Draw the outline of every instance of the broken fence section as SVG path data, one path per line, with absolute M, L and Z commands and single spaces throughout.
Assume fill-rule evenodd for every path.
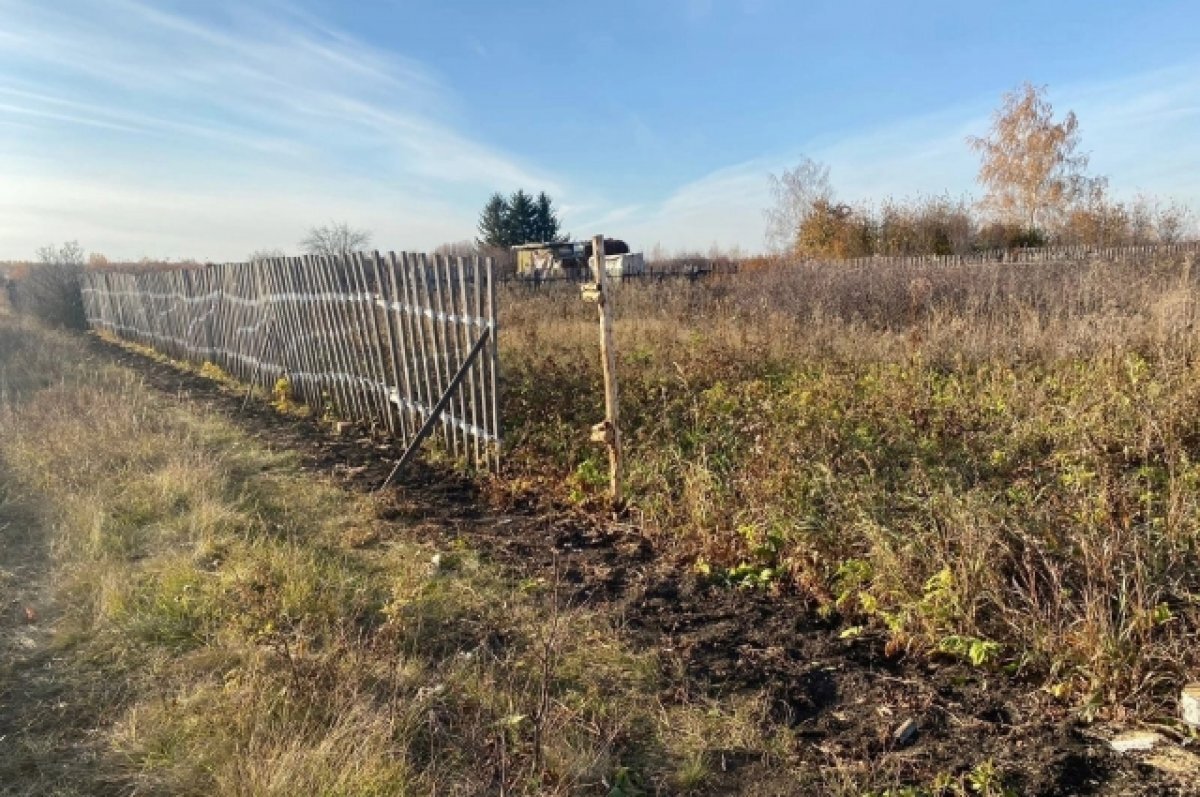
M 317 412 L 386 429 L 405 445 L 412 445 L 432 415 L 438 416 L 432 428 L 448 452 L 479 467 L 498 467 L 501 445 L 501 428 L 498 405 L 495 270 L 492 259 L 415 254 L 362 254 L 284 258 L 156 272 L 90 272 L 84 276 L 83 299 L 90 326 L 196 364 L 210 362 L 250 385 L 277 392 L 285 390 Z

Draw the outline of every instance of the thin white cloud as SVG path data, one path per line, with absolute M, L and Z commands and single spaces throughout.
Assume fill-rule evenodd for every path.
M 0 259 L 24 257 L 51 240 L 74 238 L 113 257 L 176 255 L 228 260 L 264 246 L 293 247 L 307 225 L 340 218 L 373 229 L 381 247 L 425 248 L 472 234 L 477 206 L 491 190 L 546 189 L 559 202 L 565 227 L 582 236 L 597 228 L 643 247 L 660 241 L 667 249 L 762 248 L 768 174 L 791 166 L 802 152 L 828 164 L 840 196 L 853 200 L 973 190 L 977 164 L 963 138 L 984 131 L 998 95 L 865 131 L 850 131 L 710 171 L 664 195 L 607 200 L 496 147 L 471 130 L 454 89 L 426 65 L 357 40 L 286 0 L 252 6 L 231 0 L 165 10 L 137 0 L 0 0 Z M 1182 199 L 1200 211 L 1200 68 L 1191 64 L 1111 81 L 1050 88 L 1055 108 L 1076 110 L 1094 171 L 1106 175 L 1122 197 L 1140 191 Z M 636 139 L 652 144 L 660 134 L 631 108 L 627 121 Z M 680 13 L 708 14 L 712 5 L 704 0 L 679 0 Z M 741 10 L 753 14 L 761 0 L 742 0 Z
M 34 173 L 8 176 L 0 186 L 0 216 L 5 222 L 0 234 L 22 240 L 28 253 L 51 241 L 76 238 L 90 250 L 125 259 L 190 258 L 215 261 L 241 259 L 255 249 L 276 247 L 295 252 L 306 224 L 346 219 L 373 232 L 373 243 L 381 249 L 428 248 L 445 241 L 461 238 L 461 231 L 473 223 L 451 206 L 431 200 L 409 201 L 402 192 L 384 191 L 358 181 L 338 184 L 316 183 L 299 192 L 286 185 L 243 186 L 228 191 L 210 187 L 181 190 L 96 179 L 88 176 L 46 177 Z
M 182 123 L 146 114 L 125 112 L 92 104 L 20 89 L 0 84 L 0 97 L 7 96 L 25 104 L 0 102 L 0 110 L 124 132 L 147 134 L 161 134 L 206 139 L 243 148 L 275 152 L 290 152 L 300 155 L 300 150 L 284 138 L 258 135 L 241 130 L 194 122 Z M 49 108 L 66 108 L 69 112 L 50 110 Z
M 387 135 L 389 145 L 421 157 L 419 174 L 437 173 L 438 159 L 453 167 L 466 155 L 474 171 L 452 170 L 450 179 L 476 179 L 483 182 L 529 177 L 528 171 L 506 156 L 465 138 L 433 117 L 443 108 L 448 90 L 414 62 L 390 56 L 337 35 L 319 41 L 308 31 L 262 15 L 239 12 L 244 27 L 234 34 L 128 0 L 113 0 L 128 27 L 119 36 L 102 25 L 81 28 L 52 8 L 15 16 L 14 26 L 25 28 L 18 53 L 33 61 L 75 71 L 72 87 L 85 79 L 133 90 L 143 99 L 160 98 L 173 107 L 179 122 L 155 121 L 184 136 L 220 137 L 221 127 L 212 121 L 227 116 L 249 131 L 277 128 L 296 140 L 336 141 L 338 134 Z M 100 16 L 94 3 L 83 3 L 81 16 Z M 61 52 L 79 53 L 81 58 L 61 59 Z M 234 131 L 224 131 L 231 143 L 239 143 Z M 112 14 L 112 3 L 105 3 L 101 14 Z M 456 149 L 448 155 L 447 143 Z
M 429 247 L 474 227 L 450 198 L 533 185 L 557 191 L 562 181 L 462 131 L 455 93 L 421 63 L 369 46 L 282 2 L 255 11 L 230 0 L 208 5 L 195 15 L 156 8 L 135 0 L 83 0 L 58 4 L 0 0 L 4 29 L 0 37 L 0 212 L 9 222 L 0 241 L 0 257 L 27 256 L 34 241 L 88 236 L 86 244 L 116 257 L 169 253 L 168 243 L 195 256 L 222 259 L 240 256 L 256 245 L 240 232 L 244 219 L 269 219 L 273 226 L 291 225 L 288 235 L 264 229 L 262 237 L 297 241 L 305 225 L 343 218 L 409 237 L 378 242 L 384 246 Z M 102 188 L 110 181 L 121 202 L 105 200 Z M 155 197 L 154 202 L 135 203 L 136 187 Z M 145 221 L 129 224 L 123 213 L 142 213 Z M 179 221 L 197 224 L 190 240 Z M 280 201 L 309 192 L 309 202 Z
M 1109 176 L 1114 193 L 1127 198 L 1141 192 L 1179 199 L 1200 213 L 1200 63 L 1193 63 L 1133 76 L 1108 84 L 1067 87 L 1062 94 L 1062 107 L 1074 108 L 1079 118 L 1083 149 L 1090 153 L 1092 172 Z
M 630 226 L 630 220 L 644 208 L 640 203 L 603 209 L 594 207 L 579 208 L 571 206 L 565 206 L 560 209 L 560 215 L 566 227 L 579 230 L 578 236 L 583 237 L 597 233 L 590 232 L 608 230 L 615 234 L 622 232 Z M 613 227 L 620 223 L 620 231 Z
M 668 250 L 691 251 L 715 246 L 729 248 L 749 245 L 757 249 L 762 241 L 763 211 L 768 199 L 767 178 L 773 164 L 765 160 L 755 160 L 719 170 L 680 188 L 660 203 L 650 206 L 621 228 L 622 235 L 634 246 L 645 248 L 657 243 Z
M 804 148 L 719 169 L 677 189 L 659 203 L 649 203 L 626 233 L 643 246 L 657 242 L 669 250 L 693 250 L 713 245 L 760 250 L 764 244 L 764 209 L 770 205 L 767 176 L 790 167 L 804 154 L 829 165 L 835 190 L 844 199 L 859 201 L 948 193 L 957 196 L 974 192 L 978 161 L 966 144 L 967 135 L 985 133 L 998 97 L 981 97 L 975 103 L 904 119 L 872 130 L 813 140 Z M 1122 79 L 1050 89 L 1050 98 L 1060 115 L 1073 108 L 1080 119 L 1083 148 L 1091 153 L 1091 172 L 1108 176 L 1115 195 L 1126 199 L 1141 192 L 1181 201 L 1200 213 L 1200 65 L 1188 64 L 1133 76 Z
M 73 114 L 47 110 L 0 102 L 0 113 L 12 114 L 88 126 L 120 131 L 138 133 L 143 129 Z

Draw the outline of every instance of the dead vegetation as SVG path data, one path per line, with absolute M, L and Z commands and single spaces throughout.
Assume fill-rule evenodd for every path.
M 1101 794 L 1131 787 L 1127 769 L 1080 743 L 1088 723 L 1172 725 L 1174 692 L 1196 667 L 1197 559 L 1196 287 L 1190 260 L 843 270 L 811 264 L 701 283 L 623 286 L 616 299 L 633 520 L 654 543 L 655 558 L 689 574 L 639 586 L 619 604 L 574 600 L 591 577 L 556 559 L 522 572 L 492 560 L 483 534 L 436 530 L 419 502 L 406 514 L 309 472 L 293 448 L 263 445 L 218 411 L 200 411 L 69 338 L 0 318 L 0 528 L 24 550 L 0 560 L 6 607 L 38 601 L 46 636 L 0 671 L 0 730 L 13 752 L 0 760 L 0 782 L 13 794 L 195 793 L 266 794 L 1008 794 L 1066 794 L 1094 779 Z M 502 303 L 508 470 L 489 490 L 500 501 L 540 496 L 551 504 L 596 507 L 605 482 L 601 451 L 585 441 L 602 409 L 594 311 L 568 286 L 512 288 Z M 920 742 L 909 752 L 890 739 L 907 711 L 922 718 Z M 22 645 L 6 615 L 0 649 Z M 39 580 L 54 588 L 13 592 L 14 579 Z M 630 563 L 602 560 L 614 574 Z
M 513 582 L 462 543 L 440 548 L 409 533 L 409 524 L 380 520 L 379 502 L 300 471 L 294 453 L 267 450 L 216 414 L 198 414 L 147 389 L 137 375 L 89 356 L 79 341 L 0 319 L 2 509 L 7 554 L 18 529 L 43 556 L 39 566 L 56 599 L 13 591 L 15 603 L 41 612 L 47 639 L 2 672 L 4 756 L 0 760 L 0 792 L 19 794 L 169 793 L 174 794 L 533 794 L 670 792 L 680 778 L 701 783 L 696 764 L 740 726 L 708 714 L 708 706 L 662 707 L 657 701 L 660 673 L 655 651 L 630 649 L 605 616 L 558 599 L 553 577 Z M 39 676 L 54 683 L 48 692 L 28 689 Z M 16 646 L 14 629 L 5 622 L 2 645 Z
M 877 268 L 803 264 L 703 283 L 626 286 L 617 297 L 622 403 L 633 505 L 661 545 L 686 552 L 701 573 L 742 588 L 799 592 L 842 621 L 848 633 L 877 628 L 888 634 L 890 650 L 961 658 L 979 666 L 1034 677 L 1067 705 L 1098 716 L 1155 715 L 1199 663 L 1193 639 L 1200 624 L 1196 554 L 1200 521 L 1197 406 L 1197 283 L 1191 258 L 1113 262 Z M 566 292 L 513 288 L 503 300 L 510 458 L 513 477 L 558 489 L 565 500 L 587 503 L 603 482 L 602 452 L 587 446 L 583 430 L 601 414 L 595 326 L 586 305 Z

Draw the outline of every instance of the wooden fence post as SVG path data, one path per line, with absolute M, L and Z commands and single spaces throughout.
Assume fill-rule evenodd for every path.
M 596 442 L 604 442 L 608 448 L 610 467 L 610 495 L 614 505 L 619 505 L 623 497 L 623 470 L 622 445 L 619 424 L 619 398 L 616 371 L 616 356 L 612 325 L 612 316 L 608 300 L 608 279 L 603 235 L 595 235 L 593 239 L 593 261 L 595 284 L 583 286 L 583 297 L 597 303 L 600 325 L 600 345 L 603 371 L 606 419 L 593 427 L 591 439 Z

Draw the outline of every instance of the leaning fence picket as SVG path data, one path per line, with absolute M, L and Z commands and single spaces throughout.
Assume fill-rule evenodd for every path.
M 355 255 L 353 259 L 355 276 L 361 288 L 361 305 L 366 322 L 367 341 L 378 382 L 377 394 L 384 424 L 394 437 L 397 430 L 397 422 L 391 401 L 388 386 L 394 383 L 394 379 L 389 375 L 383 351 L 383 342 L 378 317 L 378 309 L 379 293 L 376 286 L 369 280 L 365 263 L 366 254 L 361 253 Z
M 462 314 L 455 298 L 456 293 L 453 289 L 455 278 L 454 268 L 457 258 L 445 256 L 445 299 L 449 314 L 448 329 L 453 345 L 447 349 L 448 353 L 452 350 L 453 358 L 450 371 L 455 374 L 464 364 L 464 352 L 462 344 Z M 454 420 L 461 444 L 461 450 L 457 455 L 466 457 L 470 444 L 470 433 L 466 423 L 467 417 L 467 403 L 464 389 L 460 388 L 456 393 L 456 416 Z
M 379 326 L 383 336 L 385 357 L 391 376 L 389 384 L 397 386 L 395 390 L 389 390 L 387 399 L 395 415 L 397 423 L 396 429 L 402 441 L 407 444 L 411 437 L 409 418 L 404 406 L 400 401 L 401 390 L 407 390 L 408 382 L 406 373 L 402 375 L 400 361 L 397 351 L 396 331 L 394 327 L 391 309 L 395 297 L 390 282 L 385 280 L 386 264 L 376 250 L 371 257 L 372 276 L 379 297 L 375 304 L 377 318 L 381 319 Z
M 491 406 L 491 418 L 493 462 L 494 467 L 499 468 L 501 451 L 500 424 L 498 392 L 498 351 L 496 283 L 493 268 L 488 268 L 485 273 L 487 302 L 486 307 L 490 333 L 489 345 L 490 356 L 483 360 L 488 371 L 490 380 L 488 400 Z
M 444 376 L 439 356 L 442 346 L 438 336 L 437 321 L 435 316 L 434 293 L 431 286 L 432 278 L 430 258 L 424 254 L 419 254 L 417 270 L 422 321 L 426 329 L 425 346 L 425 356 L 432 379 L 429 385 L 430 391 L 429 407 L 445 392 Z M 448 425 L 442 424 L 444 443 L 447 449 L 451 448 L 451 430 Z
M 463 257 L 456 258 L 459 295 L 460 319 L 459 331 L 463 344 L 463 350 L 467 352 L 472 344 L 471 331 L 479 314 L 473 311 L 468 299 L 466 270 Z M 469 420 L 472 429 L 473 460 L 480 461 L 482 448 L 479 432 L 480 426 L 479 422 L 477 385 L 475 376 L 477 368 L 473 364 L 467 375 L 467 404 L 469 408 Z M 464 413 L 464 422 L 468 419 Z
M 432 261 L 433 305 L 438 342 L 436 350 L 443 389 L 449 385 L 453 375 L 449 354 L 450 348 L 446 310 L 442 288 L 442 278 L 446 263 L 446 256 L 435 254 Z M 449 433 L 451 450 L 457 457 L 459 445 L 459 431 L 452 422 L 446 426 Z M 454 415 L 454 403 L 452 400 L 446 410 L 451 419 Z
M 307 364 L 301 354 L 305 342 L 304 337 L 305 329 L 301 321 L 299 303 L 291 298 L 295 295 L 289 272 L 288 258 L 273 259 L 273 275 L 276 286 L 275 306 L 277 312 L 287 319 L 287 341 L 281 364 L 283 368 L 281 376 L 286 378 L 289 386 L 294 386 L 296 391 L 300 391 L 301 373 L 306 369 Z
M 386 287 L 386 303 L 384 313 L 391 331 L 391 354 L 398 376 L 396 380 L 396 392 L 387 396 L 394 402 L 403 422 L 404 444 L 408 444 L 413 438 L 420 423 L 413 411 L 413 378 L 408 345 L 408 330 L 404 324 L 403 301 L 396 275 L 396 254 L 388 251 L 388 256 L 382 260 L 383 282 Z
M 427 397 L 426 378 L 420 354 L 420 328 L 411 306 L 411 285 L 408 256 L 402 252 L 397 258 L 394 271 L 398 298 L 397 317 L 405 333 L 404 358 L 411 375 L 412 389 L 410 395 L 413 399 L 410 409 L 414 433 L 420 429 L 425 419 L 424 409 Z
M 329 368 L 323 361 L 322 341 L 326 336 L 321 324 L 320 312 L 323 301 L 327 301 L 323 294 L 320 277 L 329 271 L 329 264 L 322 258 L 309 258 L 292 261 L 290 268 L 291 292 L 295 295 L 294 304 L 298 312 L 298 321 L 303 337 L 299 352 L 307 359 L 306 370 L 312 375 L 307 402 L 314 407 L 319 407 L 323 402 L 332 384 L 343 371 Z M 335 339 L 343 333 L 343 327 L 336 325 L 328 333 Z
M 394 435 L 395 429 L 387 388 L 389 382 L 384 365 L 380 345 L 380 339 L 376 316 L 375 293 L 367 282 L 362 260 L 364 256 L 360 253 L 352 255 L 348 263 L 349 278 L 355 295 L 360 318 L 359 335 L 363 345 L 363 354 L 367 372 L 371 374 L 372 392 L 382 422 Z
M 401 272 L 404 283 L 407 301 L 407 313 L 414 331 L 413 361 L 418 367 L 418 402 L 420 426 L 427 422 L 428 408 L 432 406 L 432 384 L 429 364 L 424 315 L 416 310 L 421 306 L 416 277 L 421 265 L 415 254 L 405 253 L 401 255 L 405 264 Z
M 287 302 L 289 306 L 302 313 L 297 322 L 297 327 L 308 332 L 308 343 L 304 346 L 309 358 L 308 369 L 318 376 L 313 407 L 323 414 L 331 405 L 344 417 L 352 417 L 344 392 L 346 388 L 345 383 L 333 375 L 345 372 L 334 353 L 336 343 L 334 339 L 335 331 L 329 316 L 327 300 L 323 296 L 324 290 L 319 279 L 324 267 L 322 260 L 311 255 L 306 255 L 299 259 L 299 273 L 305 276 L 305 281 L 296 285 L 297 296 L 305 296 L 303 301 Z
M 325 284 L 324 274 L 326 267 L 323 259 L 312 255 L 305 255 L 302 259 L 303 268 L 310 276 L 310 284 L 317 297 L 310 304 L 310 323 L 316 334 L 313 345 L 317 359 L 316 367 L 327 376 L 321 399 L 323 412 L 327 401 L 340 418 L 359 417 L 359 411 L 352 395 L 352 385 L 346 380 L 335 375 L 348 373 L 347 359 L 343 357 L 338 329 L 334 315 L 334 304 L 328 299 L 332 289 Z
M 356 333 L 362 323 L 357 300 L 351 295 L 345 263 L 327 259 L 327 274 L 335 289 L 334 301 L 340 309 L 340 337 L 344 342 L 348 357 L 350 373 L 361 409 L 361 419 L 371 423 L 377 421 L 378 407 L 373 391 L 373 380 L 369 371 L 369 362 L 364 353 L 361 340 Z

